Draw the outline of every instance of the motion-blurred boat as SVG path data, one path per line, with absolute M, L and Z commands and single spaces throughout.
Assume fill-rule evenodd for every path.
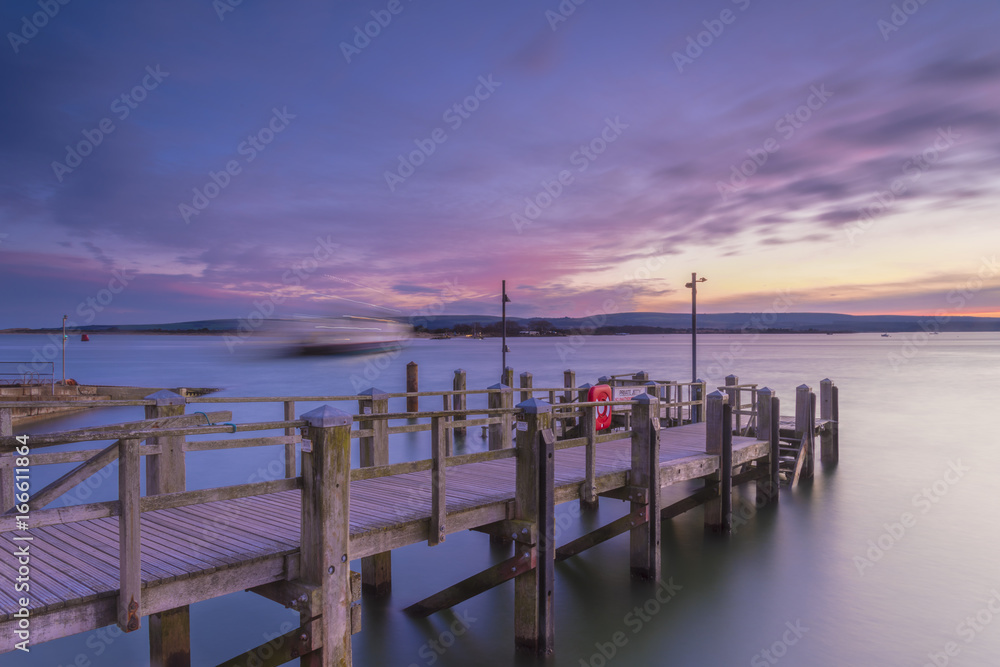
M 269 329 L 272 334 L 278 337 L 284 347 L 293 354 L 314 355 L 339 355 L 375 353 L 389 351 L 412 334 L 412 326 L 395 320 L 347 316 L 343 317 L 307 317 L 269 320 Z

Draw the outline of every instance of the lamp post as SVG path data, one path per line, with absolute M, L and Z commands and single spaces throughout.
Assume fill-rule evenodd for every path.
M 696 273 L 692 273 L 692 281 L 684 286 L 692 290 L 692 382 L 697 382 L 696 357 L 697 314 L 696 307 L 696 303 L 697 283 L 708 281 L 706 277 L 698 278 Z
M 64 315 L 62 322 L 62 384 L 65 385 L 66 383 L 65 358 L 66 350 L 66 342 L 67 338 L 66 333 L 66 327 L 67 315 Z
M 506 304 L 511 302 L 506 293 L 506 282 L 504 279 L 502 282 L 502 355 L 501 384 L 504 380 L 504 374 L 506 367 L 506 355 L 509 350 L 506 341 Z

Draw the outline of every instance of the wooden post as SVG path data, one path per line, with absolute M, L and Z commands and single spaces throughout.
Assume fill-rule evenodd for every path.
M 705 394 L 705 384 L 702 380 L 698 379 L 695 385 L 691 385 L 691 392 L 690 396 L 692 401 L 703 401 Z M 690 406 L 691 423 L 699 423 L 703 421 L 704 409 L 705 405 L 694 405 Z
M 596 492 L 596 406 L 583 407 L 584 414 L 582 421 L 584 435 L 587 439 L 585 458 L 585 479 L 581 490 L 580 507 L 585 510 L 591 510 L 599 508 L 599 498 Z
M 384 419 L 360 420 L 359 424 L 359 430 L 373 430 L 373 436 L 359 438 L 360 467 L 371 467 L 389 464 L 388 445 L 388 420 Z M 392 579 L 391 572 L 391 550 L 363 558 L 361 562 L 362 587 L 376 596 L 386 596 L 391 590 Z M 388 412 L 388 395 L 378 388 L 370 388 L 360 394 L 358 405 L 360 414 L 384 414 Z
M 435 546 L 445 541 L 446 529 L 445 523 L 446 517 L 446 467 L 445 434 L 444 421 L 442 417 L 432 417 L 432 473 L 431 477 L 432 491 L 432 507 L 428 540 L 429 546 Z
M 520 386 L 522 390 L 520 393 L 520 401 L 523 402 L 532 398 L 532 393 L 530 390 L 532 387 L 532 374 L 529 372 L 522 372 L 520 375 Z
M 452 456 L 454 447 L 453 443 L 454 437 L 454 429 L 447 427 L 447 423 L 455 419 L 450 416 L 443 417 L 444 429 L 443 436 L 446 456 Z M 448 394 L 442 395 L 443 411 L 452 411 L 452 395 Z
M 419 392 L 418 373 L 418 363 L 411 361 L 406 365 L 406 393 Z M 419 396 L 408 396 L 406 399 L 406 412 L 419 412 Z
M 812 455 L 812 441 L 814 430 L 814 423 L 811 413 L 811 388 L 804 383 L 796 388 L 795 419 L 795 430 L 802 439 L 803 454 L 804 458 L 801 477 L 806 478 L 811 476 L 809 471 L 811 466 L 810 459 Z
M 633 374 L 632 380 L 645 383 L 649 381 L 650 377 L 648 372 L 644 371 L 640 371 Z
M 828 421 L 823 427 L 821 435 L 821 460 L 824 465 L 836 464 L 839 458 L 839 454 L 835 437 L 836 423 L 833 416 L 834 412 L 834 383 L 828 378 L 821 381 L 820 386 L 820 418 Z
M 352 664 L 351 645 L 351 610 L 352 604 L 349 544 L 350 467 L 351 415 L 326 405 L 304 414 L 301 418 L 307 422 L 310 447 L 303 447 L 303 476 L 300 563 L 300 580 L 321 589 L 316 605 L 302 614 L 304 626 L 315 619 L 304 616 L 315 614 L 321 615 L 316 619 L 321 629 L 322 647 L 300 657 L 302 667 L 348 667 Z
M 467 409 L 467 395 L 464 393 L 466 390 L 466 371 L 463 369 L 458 369 L 454 371 L 453 388 L 456 392 L 463 392 L 454 394 L 453 405 L 455 410 L 459 411 L 463 411 Z M 466 434 L 466 427 L 461 427 L 452 429 L 453 436 L 460 436 L 464 437 Z
M 769 460 L 771 487 L 773 494 L 771 500 L 774 504 L 778 501 L 780 490 L 780 400 L 775 396 L 771 399 L 770 450 L 770 455 Z
M 535 567 L 515 578 L 515 647 L 543 655 L 552 652 L 554 634 L 553 609 L 554 558 L 556 547 L 554 540 L 554 441 L 550 430 L 551 404 L 532 398 L 519 404 L 517 435 L 515 518 L 537 524 L 538 528 L 538 545 L 532 549 L 536 552 Z M 528 550 L 527 545 L 515 544 L 517 550 Z
M 285 478 L 293 478 L 297 476 L 296 461 L 296 449 L 295 444 L 286 444 L 284 454 Z M 295 401 L 285 401 L 284 406 L 283 417 L 285 421 L 295 421 Z M 285 435 L 291 437 L 295 435 L 295 430 L 292 426 L 285 429 Z
M 505 439 L 509 444 L 512 419 L 510 414 L 500 415 L 501 423 L 488 425 L 488 450 L 497 450 L 506 447 Z M 492 390 L 488 395 L 488 408 L 493 409 L 500 409 L 506 407 L 508 402 L 512 403 L 512 390 L 508 386 L 498 383 L 487 388 Z
M 770 442 L 769 455 L 767 460 L 768 472 L 767 478 L 758 478 L 755 483 L 756 497 L 755 505 L 759 507 L 772 503 L 776 499 L 778 490 L 775 478 L 778 461 L 777 442 L 772 440 L 772 420 L 776 419 L 772 411 L 773 392 L 765 386 L 756 393 L 756 403 L 757 420 L 755 438 L 759 441 L 764 440 Z
M 659 402 L 656 396 L 647 393 L 635 397 L 632 408 L 631 469 L 630 486 L 645 491 L 646 503 L 631 501 L 631 512 L 634 517 L 645 510 L 646 522 L 630 530 L 630 573 L 633 578 L 655 581 L 661 579 L 661 551 L 660 547 L 662 527 L 660 519 L 660 473 L 659 456 L 660 450 L 659 415 Z
M 815 448 L 816 450 L 816 432 L 815 425 L 817 414 L 817 397 L 815 392 L 810 391 L 809 396 L 809 419 L 812 426 L 809 436 L 809 453 L 803 473 L 805 478 L 812 478 L 814 474 L 816 455 Z
M 131 632 L 139 629 L 142 615 L 141 584 L 140 527 L 140 468 L 139 439 L 119 440 L 119 469 L 118 473 L 120 513 L 119 518 L 119 563 L 120 587 L 117 614 L 117 624 L 124 632 Z
M 833 463 L 839 463 L 839 388 L 835 384 L 832 388 L 832 398 L 833 440 Z
M 705 526 L 715 532 L 727 532 L 731 524 L 732 480 L 731 470 L 732 452 L 731 412 L 728 408 L 728 397 L 717 390 L 707 396 L 705 413 L 706 423 L 706 453 L 719 455 L 719 470 L 707 484 L 717 486 L 719 494 L 705 503 Z
M 501 383 L 509 387 L 514 387 L 514 371 L 512 367 L 506 366 L 502 374 L 502 381 Z
M 0 515 L 15 507 L 14 464 L 14 454 L 12 452 L 7 454 L 0 454 Z M 0 408 L 0 436 L 8 437 L 13 435 L 12 408 Z
M 190 631 L 190 613 L 188 605 L 152 615 L 148 618 L 149 630 L 150 667 L 187 667 L 191 666 Z M 161 454 L 146 457 L 146 492 L 148 496 L 186 491 L 186 471 L 183 436 L 148 438 L 146 444 L 158 444 L 161 449 Z M 161 390 L 145 398 L 155 401 L 155 405 L 145 405 L 145 418 L 150 419 L 179 416 L 185 414 L 186 401 L 184 397 L 171 391 Z
M 575 389 L 576 385 L 576 376 L 575 371 L 568 369 L 564 371 L 564 386 L 566 390 L 563 395 L 563 404 L 570 404 L 574 402 Z M 575 417 L 568 417 L 563 420 L 564 425 L 564 429 L 571 428 L 577 425 L 578 421 Z
M 728 398 L 728 403 L 733 413 L 733 418 L 732 430 L 736 433 L 740 432 L 741 419 L 739 414 L 741 401 L 741 391 L 734 387 L 739 384 L 739 380 L 737 376 L 731 374 L 725 377 L 725 386 L 730 387 L 726 391 Z

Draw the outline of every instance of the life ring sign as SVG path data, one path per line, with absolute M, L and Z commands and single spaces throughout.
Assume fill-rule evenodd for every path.
M 602 384 L 591 387 L 588 392 L 587 402 L 593 402 L 606 401 L 610 402 L 612 399 L 612 388 L 606 384 Z M 596 430 L 603 430 L 609 428 L 612 422 L 612 405 L 596 406 Z

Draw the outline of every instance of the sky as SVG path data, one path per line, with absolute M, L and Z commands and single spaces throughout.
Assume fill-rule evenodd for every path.
M 510 316 L 579 317 L 604 312 L 689 310 L 691 272 L 708 278 L 697 292 L 701 312 L 785 310 L 851 313 L 1000 315 L 1000 39 L 1000 5 L 995 0 L 619 2 L 607 0 L 310 2 L 9 0 L 0 10 L 0 95 L 0 327 L 59 325 L 64 314 L 77 324 L 155 323 L 211 318 L 361 313 L 409 316 L 445 313 L 499 314 L 500 280 L 507 280 Z

